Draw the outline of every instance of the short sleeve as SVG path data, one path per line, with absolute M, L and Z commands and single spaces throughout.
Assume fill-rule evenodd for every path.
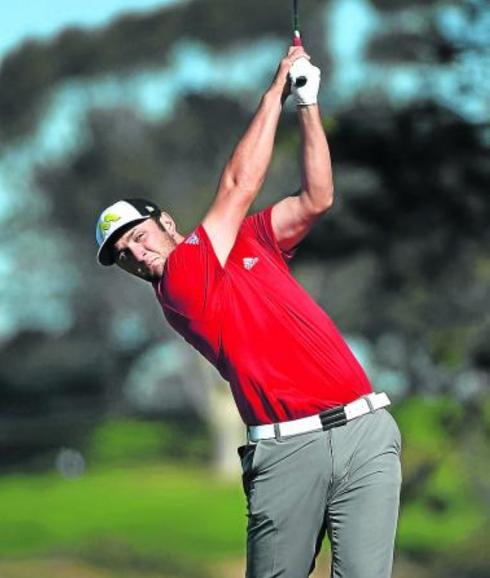
M 290 251 L 283 251 L 279 246 L 272 227 L 272 210 L 273 206 L 271 205 L 263 210 L 249 216 L 245 221 L 245 228 L 254 235 L 265 248 L 269 251 L 280 257 L 286 264 L 290 261 L 294 255 L 295 251 L 294 249 Z
M 190 319 L 203 319 L 213 314 L 212 307 L 212 296 L 215 288 L 222 278 L 223 270 L 217 259 L 208 237 L 203 227 L 200 225 L 190 234 L 172 251 L 167 260 L 162 278 L 155 288 L 158 299 L 163 307 Z

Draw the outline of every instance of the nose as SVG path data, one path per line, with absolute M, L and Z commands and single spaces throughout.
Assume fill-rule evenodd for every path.
M 140 245 L 136 243 L 131 247 L 131 251 L 135 259 L 139 262 L 143 262 L 147 252 L 145 248 Z

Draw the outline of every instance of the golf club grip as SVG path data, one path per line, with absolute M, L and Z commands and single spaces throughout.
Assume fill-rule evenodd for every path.
M 303 47 L 301 37 L 299 31 L 294 31 L 293 38 L 293 46 L 296 46 Z M 302 76 L 301 76 L 296 79 L 295 86 L 299 88 L 305 85 L 307 81 L 306 77 Z

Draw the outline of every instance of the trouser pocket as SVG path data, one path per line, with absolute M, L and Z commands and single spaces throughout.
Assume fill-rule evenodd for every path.
M 257 444 L 246 444 L 238 447 L 237 451 L 241 461 L 242 471 L 242 482 L 244 491 L 246 496 L 248 497 L 250 491 L 251 483 L 253 478 L 254 466 L 254 459 L 257 448 Z

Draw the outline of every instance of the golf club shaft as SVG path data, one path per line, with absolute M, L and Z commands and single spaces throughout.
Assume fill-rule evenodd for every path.
M 293 46 L 297 47 L 301 47 L 303 46 L 299 29 L 298 3 L 298 0 L 293 0 Z M 300 87 L 305 85 L 307 81 L 306 77 L 302 76 L 296 79 L 295 86 Z

